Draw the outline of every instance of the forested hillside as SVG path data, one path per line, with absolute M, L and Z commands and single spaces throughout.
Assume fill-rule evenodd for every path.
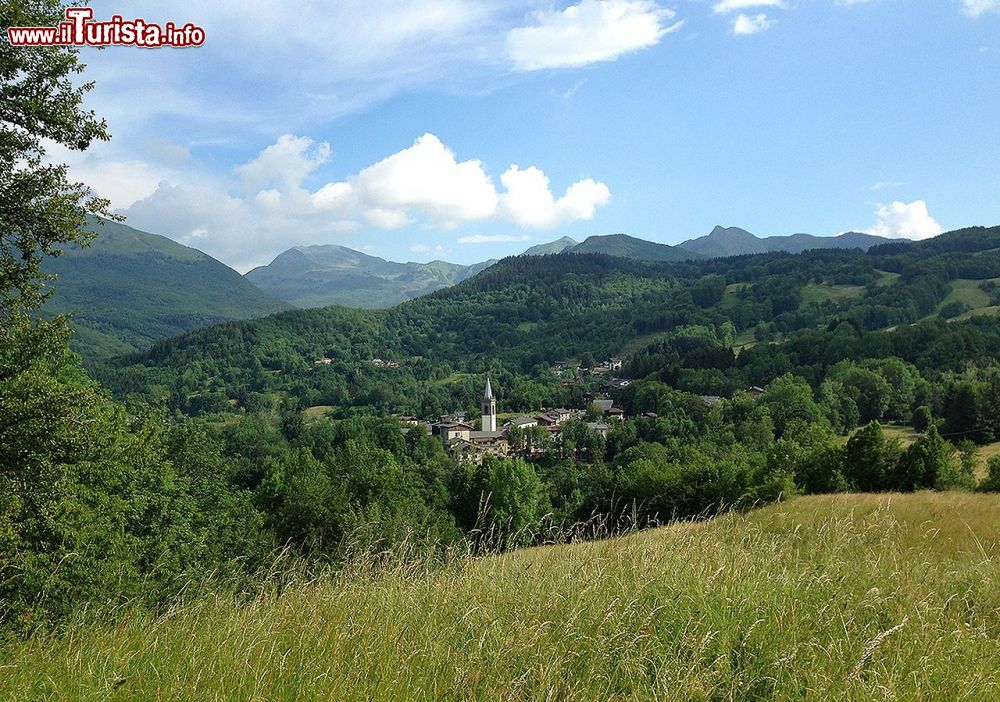
M 338 308 L 291 312 L 259 320 L 224 325 L 163 342 L 144 354 L 116 360 L 101 377 L 121 394 L 135 393 L 186 412 L 248 401 L 247 397 L 283 397 L 303 404 L 331 406 L 343 413 L 405 411 L 427 416 L 475 403 L 473 373 L 499 376 L 509 410 L 527 410 L 583 390 L 587 384 L 565 386 L 547 370 L 552 363 L 586 355 L 600 359 L 619 354 L 628 360 L 627 374 L 637 379 L 653 374 L 682 390 L 724 396 L 739 388 L 765 384 L 788 371 L 808 378 L 818 388 L 826 367 L 845 360 L 899 356 L 929 374 L 962 370 L 969 362 L 986 361 L 996 352 L 996 317 L 953 321 L 989 312 L 998 295 L 1000 228 L 962 230 L 920 244 L 893 243 L 871 251 L 816 251 L 798 255 L 780 253 L 696 262 L 656 263 L 578 254 L 510 258 L 459 285 L 385 311 L 361 311 Z M 369 362 L 376 358 L 397 361 L 400 368 L 376 368 Z M 976 290 L 977 309 L 953 299 Z M 809 354 L 830 347 L 819 359 Z
M 148 348 L 153 342 L 224 321 L 260 317 L 290 308 L 288 304 L 254 287 L 235 271 L 200 251 L 179 244 L 165 237 L 140 231 L 114 221 L 90 219 L 86 228 L 96 236 L 85 246 L 69 245 L 60 256 L 45 261 L 44 271 L 57 276 L 54 294 L 43 309 L 47 315 L 73 313 L 74 339 L 72 347 L 89 359 L 102 358 Z

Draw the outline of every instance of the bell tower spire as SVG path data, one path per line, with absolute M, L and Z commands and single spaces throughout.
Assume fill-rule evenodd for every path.
M 497 431 L 497 423 L 496 400 L 493 394 L 490 379 L 487 377 L 486 387 L 481 406 L 482 410 L 482 416 L 481 425 L 482 431 L 488 431 L 493 432 Z

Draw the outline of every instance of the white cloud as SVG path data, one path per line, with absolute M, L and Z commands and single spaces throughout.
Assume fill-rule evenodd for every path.
M 880 204 L 876 212 L 877 224 L 867 233 L 891 238 L 924 239 L 936 236 L 943 231 L 941 225 L 929 214 L 926 202 L 920 199 L 908 204 L 896 200 L 890 204 Z
M 1000 12 L 1000 0 L 963 0 L 963 6 L 965 13 L 972 17 L 978 17 L 984 14 L 992 12 Z
M 551 68 L 577 67 L 597 62 L 613 60 L 624 54 L 653 46 L 666 34 L 677 30 L 683 25 L 682 21 L 667 25 L 676 16 L 673 11 L 663 8 L 650 0 L 582 0 L 579 4 L 570 6 L 563 10 L 541 11 L 534 13 L 532 24 L 513 29 L 507 34 L 506 47 L 508 56 L 518 69 L 527 71 Z
M 187 182 L 180 179 L 164 180 L 124 210 L 131 224 L 188 243 L 242 270 L 264 262 L 291 245 L 325 243 L 332 237 L 368 227 L 387 231 L 414 224 L 452 229 L 466 223 L 490 220 L 510 220 L 523 227 L 549 227 L 592 218 L 597 208 L 607 203 L 611 193 L 606 185 L 588 178 L 572 184 L 558 201 L 552 194 L 545 173 L 532 165 L 524 170 L 512 165 L 500 178 L 507 191 L 500 193 L 479 159 L 462 161 L 434 134 L 425 134 L 408 147 L 342 180 L 328 183 L 314 191 L 303 186 L 330 157 L 330 145 L 287 133 L 249 162 L 233 169 L 242 182 L 242 195 L 233 195 L 225 182 Z M 472 236 L 460 238 L 460 243 L 484 243 Z
M 154 192 L 161 181 L 177 177 L 177 170 L 137 159 L 108 143 L 100 143 L 91 146 L 86 152 L 73 151 L 55 143 L 46 146 L 48 160 L 53 163 L 63 163 L 68 165 L 71 179 L 87 184 L 97 195 L 110 200 L 113 208 L 125 208 Z
M 893 189 L 906 186 L 909 183 L 898 181 L 881 181 L 871 184 L 868 189 L 873 192 L 888 189 Z
M 353 204 L 362 208 L 371 224 L 385 228 L 405 225 L 409 220 L 408 212 L 415 210 L 427 217 L 434 225 L 453 227 L 462 222 L 482 220 L 490 217 L 496 212 L 498 197 L 492 181 L 478 160 L 459 162 L 454 153 L 433 134 L 424 134 L 412 146 L 394 154 L 363 170 L 345 184 L 337 183 L 326 186 L 316 196 L 323 203 L 323 193 L 331 188 L 339 192 L 333 202 L 354 199 Z M 342 210 L 349 213 L 350 206 Z
M 713 6 L 714 13 L 725 13 L 753 8 L 763 7 L 784 8 L 786 7 L 784 0 L 722 0 Z
M 508 242 L 530 241 L 530 237 L 526 235 L 507 235 L 503 234 L 495 235 L 488 235 L 477 234 L 459 237 L 456 243 L 463 244 L 482 244 Z
M 770 29 L 776 22 L 776 20 L 769 19 L 766 14 L 761 13 L 752 17 L 745 14 L 738 15 L 733 22 L 733 26 L 732 31 L 734 35 L 741 36 L 746 36 L 755 34 Z
M 297 137 L 290 134 L 286 134 L 279 137 L 276 143 L 267 147 L 254 159 L 248 163 L 237 167 L 236 171 L 240 174 L 248 191 L 252 191 L 271 186 L 286 192 L 296 190 L 305 178 L 329 159 L 330 148 L 328 143 L 315 144 L 309 137 Z
M 548 177 L 534 165 L 522 170 L 516 165 L 512 165 L 500 178 L 507 191 L 501 196 L 501 207 L 506 216 L 521 226 L 537 228 L 550 228 L 574 221 L 592 219 L 597 208 L 606 204 L 610 199 L 610 191 L 605 184 L 589 179 L 582 180 L 570 186 L 562 197 L 556 200 L 550 190 Z

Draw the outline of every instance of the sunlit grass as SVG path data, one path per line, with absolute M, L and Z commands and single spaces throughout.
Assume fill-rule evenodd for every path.
M 865 293 L 865 286 L 847 285 L 809 284 L 802 288 L 802 298 L 803 304 L 815 303 L 818 304 L 829 301 L 837 302 L 848 299 L 860 298 Z
M 0 656 L 0 697 L 14 700 L 701 700 L 806 699 L 990 700 L 1000 696 L 1000 497 L 957 493 L 916 495 L 813 497 L 705 523 L 683 524 L 598 542 L 545 547 L 476 559 L 459 558 L 447 565 L 356 566 L 344 574 L 267 590 L 248 603 L 225 594 L 197 597 L 157 620 L 139 611 L 122 615 L 114 625 L 80 626 L 56 638 L 13 645 Z

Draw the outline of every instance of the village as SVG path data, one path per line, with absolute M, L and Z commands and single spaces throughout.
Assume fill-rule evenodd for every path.
M 448 453 L 461 461 L 481 463 L 485 456 L 506 457 L 517 455 L 530 456 L 543 454 L 561 445 L 561 432 L 569 422 L 576 421 L 585 425 L 586 429 L 607 439 L 616 425 L 627 419 L 625 411 L 616 405 L 612 397 L 629 388 L 633 381 L 621 376 L 625 362 L 617 356 L 598 362 L 559 361 L 548 367 L 563 387 L 574 385 L 588 378 L 601 378 L 601 394 L 584 396 L 584 407 L 543 407 L 539 411 L 507 418 L 501 423 L 492 381 L 487 378 L 480 406 L 480 419 L 478 423 L 464 411 L 432 418 L 422 418 L 410 415 L 395 415 L 402 425 L 401 431 L 407 432 L 416 427 L 424 427 L 428 435 L 439 438 Z M 375 357 L 368 361 L 374 368 L 397 369 L 403 365 L 398 361 Z M 726 398 L 713 395 L 700 395 L 700 399 L 707 407 L 714 407 Z M 759 397 L 765 390 L 755 385 L 743 391 L 751 397 Z M 324 357 L 315 360 L 315 365 L 331 365 L 332 359 Z M 655 414 L 647 414 L 647 418 L 655 418 Z
M 481 416 L 478 430 L 464 412 L 443 417 L 426 424 L 413 416 L 398 416 L 399 421 L 408 426 L 425 426 L 429 435 L 439 438 L 448 452 L 460 460 L 480 463 L 485 456 L 506 457 L 518 453 L 531 455 L 544 452 L 547 446 L 554 445 L 559 432 L 571 420 L 585 421 L 587 428 L 607 438 L 613 427 L 613 423 L 623 421 L 626 414 L 610 399 L 602 398 L 592 401 L 590 413 L 583 409 L 547 408 L 532 416 L 524 415 L 513 418 L 502 425 L 498 423 L 497 402 L 490 379 L 487 379 L 481 403 Z M 586 421 L 598 412 L 602 415 L 600 421 Z

